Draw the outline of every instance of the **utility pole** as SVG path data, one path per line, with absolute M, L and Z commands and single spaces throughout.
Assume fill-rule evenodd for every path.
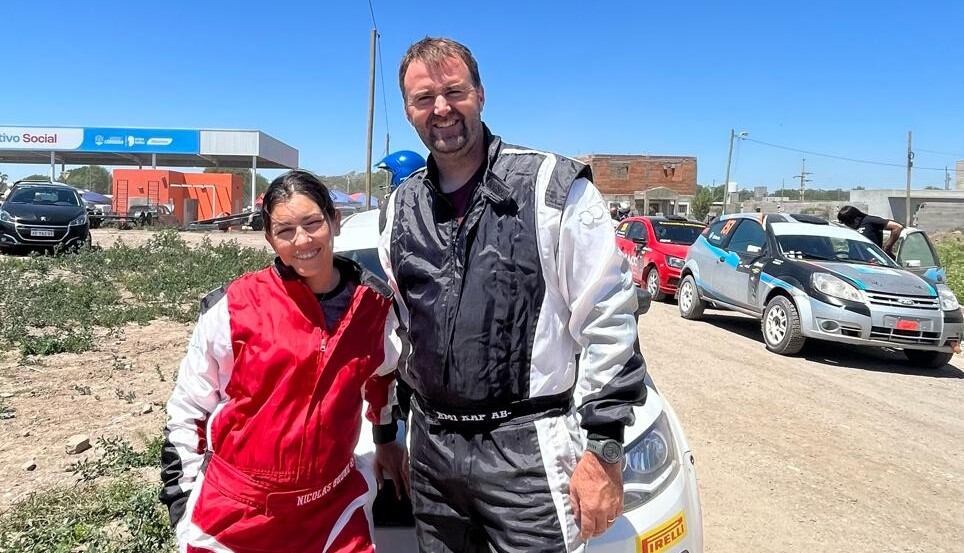
M 950 189 L 950 176 L 947 165 L 946 167 L 945 165 L 945 191 L 949 191 Z
M 740 133 L 735 133 L 735 129 L 731 129 L 729 141 L 729 146 L 724 185 L 724 193 L 722 214 L 726 214 L 727 210 L 727 206 L 730 200 L 730 192 L 729 190 L 731 162 L 732 161 L 733 145 L 736 138 L 743 138 L 749 134 L 745 131 L 741 131 Z
M 801 171 L 800 175 L 795 176 L 794 178 L 800 178 L 800 194 L 799 201 L 803 202 L 805 193 L 805 184 L 813 181 L 806 177 L 813 173 L 805 171 L 805 158 L 802 159 Z
M 911 177 L 914 154 L 912 150 L 912 132 L 908 130 L 907 168 L 906 184 L 905 211 L 906 209 L 905 226 L 911 226 L 911 221 L 912 217 L 911 212 Z
M 372 193 L 372 152 L 373 130 L 374 105 L 375 91 L 375 71 L 376 55 L 377 29 L 373 28 L 371 32 L 370 59 L 370 75 L 369 98 L 368 126 L 367 131 L 366 164 L 366 197 L 364 211 L 370 210 Z

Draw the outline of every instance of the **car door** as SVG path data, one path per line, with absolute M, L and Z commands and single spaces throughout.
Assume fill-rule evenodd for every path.
M 761 224 L 754 219 L 741 219 L 735 229 L 730 229 L 729 236 L 724 247 L 726 254 L 717 259 L 719 270 L 716 276 L 716 286 L 723 300 L 738 306 L 747 307 L 751 306 L 751 285 L 755 285 L 757 280 L 752 277 L 753 263 L 759 259 L 763 253 L 766 241 L 766 234 Z
M 626 236 L 628 230 L 630 226 L 631 221 L 624 221 L 619 223 L 615 230 L 617 247 L 624 255 L 628 257 L 632 254 L 634 246 L 630 240 Z
M 631 250 L 629 256 L 634 282 L 642 283 L 643 260 L 648 243 L 647 230 L 644 223 L 638 221 L 631 221 L 627 230 L 626 235 L 627 242 L 631 245 Z
M 932 283 L 945 282 L 945 272 L 935 248 L 925 233 L 917 229 L 908 229 L 902 235 L 895 246 L 895 259 L 900 266 L 921 276 Z
M 688 250 L 687 259 L 691 259 L 695 262 L 698 272 L 697 283 L 706 296 L 723 299 L 717 290 L 717 280 L 722 270 L 721 264 L 725 258 L 726 253 L 723 246 L 737 223 L 738 219 L 728 219 L 715 221 L 704 232 L 705 242 L 699 240 Z

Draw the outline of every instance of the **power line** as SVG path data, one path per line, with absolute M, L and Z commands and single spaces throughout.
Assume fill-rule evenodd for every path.
M 752 142 L 774 148 L 822 157 L 858 163 L 881 166 L 905 168 L 907 163 L 896 163 L 862 159 L 832 154 L 824 153 L 781 145 L 762 141 L 754 138 L 744 137 L 743 140 Z M 944 167 L 926 167 L 914 166 L 914 169 L 923 170 L 944 171 Z
M 377 30 L 377 26 L 375 18 L 374 9 L 371 0 L 368 0 L 373 27 Z
M 375 29 L 378 54 L 377 54 L 383 101 L 383 109 L 385 121 L 386 138 L 385 149 L 385 155 L 388 156 L 390 145 L 390 138 L 386 91 L 384 78 L 383 57 L 381 47 L 381 34 L 378 29 L 375 16 L 372 0 L 368 0 L 373 28 Z
M 921 152 L 930 153 L 939 155 L 943 155 L 960 159 L 964 159 L 964 153 L 955 153 L 938 151 L 919 148 L 917 148 L 916 151 Z
M 386 138 L 386 148 L 385 155 L 389 155 L 389 142 L 390 140 L 388 111 L 386 89 L 385 84 L 383 64 L 383 57 L 381 47 L 380 32 L 378 35 L 378 55 L 379 71 L 380 75 L 383 101 L 383 112 L 385 120 Z

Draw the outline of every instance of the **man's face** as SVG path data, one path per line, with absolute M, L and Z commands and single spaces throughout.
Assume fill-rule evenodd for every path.
M 481 116 L 484 100 L 484 89 L 474 86 L 467 66 L 459 58 L 448 58 L 438 67 L 431 67 L 417 60 L 409 65 L 404 78 L 404 96 L 406 115 L 425 145 L 436 158 L 457 158 L 469 154 L 483 139 Z

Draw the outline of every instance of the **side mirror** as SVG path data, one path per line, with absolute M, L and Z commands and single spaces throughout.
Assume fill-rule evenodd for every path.
M 646 245 L 647 243 L 647 239 L 645 235 L 643 236 L 635 237 L 631 240 L 635 243 L 641 245 Z

